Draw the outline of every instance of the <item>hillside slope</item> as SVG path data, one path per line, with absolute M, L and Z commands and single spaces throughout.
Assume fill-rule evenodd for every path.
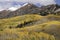
M 19 16 L 5 19 L 0 19 L 0 40 L 60 40 L 60 16 L 54 15 L 41 16 L 36 14 L 26 14 L 28 15 Z

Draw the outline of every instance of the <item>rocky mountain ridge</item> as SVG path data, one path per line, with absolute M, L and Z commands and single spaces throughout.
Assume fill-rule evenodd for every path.
M 28 4 L 20 8 L 15 11 L 5 10 L 0 12 L 0 18 L 7 18 L 11 17 L 18 16 L 26 14 L 38 14 L 44 16 L 50 14 L 57 14 L 57 12 L 60 16 L 60 6 L 56 4 L 53 4 L 45 6 L 37 7 L 36 5 L 29 3 Z

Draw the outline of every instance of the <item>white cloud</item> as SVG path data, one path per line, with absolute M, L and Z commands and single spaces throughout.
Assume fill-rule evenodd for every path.
M 35 3 L 39 3 L 45 5 L 51 4 L 55 4 L 55 0 L 0 0 L 1 1 L 13 1 L 24 2 L 28 2 Z
M 56 4 L 55 0 L 40 0 L 40 4 L 44 5 L 55 4 Z
M 43 5 L 55 4 L 56 4 L 55 1 L 56 0 L 9 0 L 11 1 L 15 1 L 26 2 L 37 3 L 39 3 Z

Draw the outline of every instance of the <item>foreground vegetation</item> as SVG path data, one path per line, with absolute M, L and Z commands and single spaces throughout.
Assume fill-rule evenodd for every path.
M 35 14 L 29 14 L 27 15 L 19 16 L 11 18 L 5 19 L 0 19 L 0 40 L 60 40 L 59 36 L 60 38 L 60 16 L 54 15 L 42 16 Z M 20 24 L 24 25 L 20 28 L 20 26 L 17 25 L 20 25 Z M 18 26 L 18 28 L 16 27 Z M 30 21 L 30 22 L 29 23 L 29 21 Z M 32 21 L 32 22 L 31 23 L 31 21 Z M 25 25 L 25 23 L 26 23 L 26 24 Z M 28 26 L 28 24 L 29 24 L 29 25 Z

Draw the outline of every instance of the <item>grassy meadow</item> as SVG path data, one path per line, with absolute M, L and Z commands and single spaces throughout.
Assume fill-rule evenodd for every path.
M 13 17 L 12 18 L 0 19 L 0 40 L 60 40 L 60 16 L 56 15 L 52 15 L 42 16 L 35 14 L 28 14 L 26 15 Z M 17 25 L 24 25 L 20 28 L 21 27 Z

